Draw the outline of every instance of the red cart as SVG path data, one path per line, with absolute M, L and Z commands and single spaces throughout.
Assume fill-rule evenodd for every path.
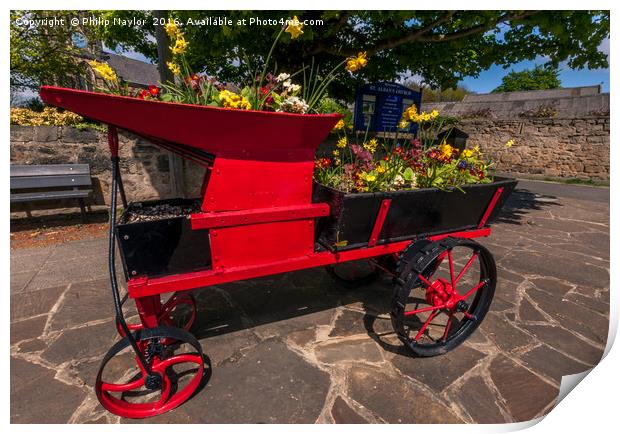
M 492 183 L 464 187 L 465 193 L 426 189 L 387 193 L 346 195 L 313 182 L 314 151 L 341 117 L 337 115 L 306 115 L 235 110 L 154 101 L 45 86 L 39 91 L 45 103 L 64 108 L 107 125 L 112 169 L 110 211 L 109 268 L 120 339 L 105 355 L 96 382 L 97 398 L 107 410 L 122 417 L 141 418 L 161 414 L 182 404 L 199 388 L 209 367 L 198 340 L 189 332 L 197 312 L 191 289 L 324 265 L 337 280 L 349 285 L 367 281 L 383 272 L 393 276 L 395 287 L 391 315 L 397 337 L 415 356 L 441 355 L 463 342 L 477 328 L 490 307 L 496 284 L 496 266 L 490 251 L 472 239 L 490 235 L 490 225 L 517 182 L 501 178 Z M 127 203 L 120 174 L 117 128 L 121 128 L 179 155 L 206 167 L 201 198 Z M 136 372 L 114 377 L 114 360 L 129 351 L 134 350 Z M 114 253 L 118 242 L 128 289 L 126 297 L 120 296 Z M 122 307 L 127 299 L 134 299 L 141 323 L 127 324 Z M 124 213 L 117 218 L 117 195 L 120 191 Z M 163 303 L 162 294 L 173 294 Z M 186 316 L 174 314 L 185 308 Z

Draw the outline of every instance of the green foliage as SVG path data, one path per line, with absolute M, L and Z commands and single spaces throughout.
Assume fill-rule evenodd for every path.
M 352 122 L 353 114 L 348 108 L 341 104 L 333 98 L 325 97 L 318 104 L 316 110 L 317 113 L 329 114 L 330 113 L 339 113 L 344 115 L 344 123 L 349 126 Z
M 558 76 L 560 71 L 556 68 L 538 65 L 534 68 L 517 72 L 513 70 L 502 78 L 502 84 L 492 91 L 495 93 L 502 92 L 554 89 L 561 87 L 561 82 Z
M 78 56 L 81 52 L 72 42 L 72 37 L 76 35 L 82 35 L 93 42 L 93 32 L 90 27 L 81 25 L 75 26 L 70 26 L 70 20 L 82 16 L 78 11 L 22 11 L 10 11 L 10 84 L 13 91 L 29 89 L 36 90 L 42 84 L 76 87 L 78 76 L 83 76 L 86 67 Z M 58 21 L 52 24 L 31 25 L 31 20 L 37 20 L 41 24 L 56 17 Z
M 187 56 L 193 70 L 219 76 L 220 80 L 240 82 L 264 63 L 263 53 L 267 53 L 280 28 L 279 20 L 296 15 L 302 20 L 322 20 L 322 24 L 304 26 L 304 33 L 299 38 L 280 43 L 271 54 L 280 72 L 296 71 L 315 60 L 324 75 L 344 59 L 361 51 L 368 51 L 369 66 L 355 76 L 342 70 L 330 86 L 330 94 L 340 99 L 349 99 L 358 84 L 371 81 L 396 79 L 405 72 L 423 76 L 430 86 L 454 87 L 464 76 L 475 76 L 495 63 L 506 67 L 523 60 L 532 60 L 539 56 L 546 56 L 553 67 L 565 61 L 570 68 L 599 68 L 608 66 L 607 55 L 597 48 L 609 34 L 609 13 L 605 11 L 425 11 L 229 11 L 224 15 L 232 21 L 232 25 L 187 25 L 189 18 L 195 21 L 214 17 L 211 11 L 171 11 L 170 16 L 178 20 L 190 45 Z M 147 24 L 138 26 L 107 26 L 98 28 L 98 33 L 108 47 L 137 50 L 155 61 L 154 28 L 150 11 L 100 11 L 106 18 L 139 16 L 146 19 Z M 273 25 L 250 25 L 250 19 L 275 20 Z M 238 67 L 244 59 L 248 60 L 252 68 Z M 245 18 L 246 25 L 239 24 Z
M 434 89 L 429 86 L 416 81 L 412 81 L 405 83 L 405 86 L 417 91 L 422 90 L 422 102 L 441 102 L 462 101 L 466 95 L 472 93 L 466 86 L 458 86 L 454 88 Z

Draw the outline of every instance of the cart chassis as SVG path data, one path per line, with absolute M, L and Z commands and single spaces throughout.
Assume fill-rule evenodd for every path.
M 144 277 L 129 278 L 127 285 L 128 290 L 126 298 L 121 298 L 117 281 L 115 259 L 115 238 L 117 191 L 120 195 L 124 209 L 128 206 L 119 168 L 118 137 L 116 127 L 109 125 L 108 130 L 108 141 L 112 157 L 112 180 L 110 209 L 109 271 L 119 333 L 125 338 L 112 348 L 104 360 L 104 365 L 117 348 L 131 346 L 136 355 L 136 361 L 144 376 L 144 384 L 151 390 L 162 386 L 162 372 L 155 372 L 151 367 L 153 363 L 144 356 L 147 349 L 144 336 L 157 336 L 161 339 L 183 339 L 201 350 L 197 341 L 185 331 L 177 329 L 171 330 L 168 323 L 162 323 L 162 318 L 170 308 L 169 303 L 163 304 L 160 295 L 167 293 L 179 293 L 202 287 L 315 267 L 335 265 L 346 262 L 391 255 L 397 256 L 414 243 L 421 240 L 434 242 L 446 239 L 470 239 L 489 236 L 492 230 L 486 224 L 504 190 L 501 186 L 496 190 L 476 229 L 436 234 L 381 245 L 377 245 L 377 240 L 390 206 L 390 200 L 384 200 L 376 218 L 367 247 L 340 251 L 310 249 L 305 255 L 251 265 L 238 265 L 226 266 L 218 263 L 216 250 L 211 252 L 214 259 L 213 269 L 154 278 Z M 302 223 L 307 222 L 314 229 L 314 219 L 329 215 L 330 207 L 325 203 L 218 212 L 204 212 L 191 215 L 192 229 L 209 229 L 212 239 L 218 237 L 220 229 L 232 228 L 263 223 L 298 221 Z M 112 407 L 108 402 L 107 409 L 127 417 L 147 417 L 170 410 L 170 405 L 137 410 L 127 410 L 123 407 Z M 122 307 L 127 298 L 134 299 L 140 319 L 141 325 L 127 325 Z M 383 269 L 393 274 L 398 281 L 400 276 L 391 270 Z M 173 406 L 179 405 L 190 397 L 188 395 Z M 98 379 L 97 395 L 101 394 L 99 384 L 102 380 Z M 193 318 L 184 329 L 189 329 Z M 384 268 L 375 261 L 378 268 Z M 204 372 L 201 365 L 199 372 Z

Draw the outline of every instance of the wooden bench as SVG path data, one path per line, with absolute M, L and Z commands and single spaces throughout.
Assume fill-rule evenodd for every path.
M 58 164 L 56 165 L 10 165 L 10 186 L 11 192 L 10 197 L 11 203 L 22 203 L 66 199 L 78 199 L 83 221 L 87 220 L 86 208 L 84 199 L 89 197 L 92 190 L 92 183 L 89 164 Z M 29 209 L 26 214 L 30 216 Z

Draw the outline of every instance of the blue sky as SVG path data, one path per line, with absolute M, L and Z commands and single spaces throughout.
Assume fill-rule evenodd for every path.
M 464 78 L 460 83 L 472 91 L 479 93 L 488 93 L 501 84 L 502 77 L 512 70 L 519 71 L 533 68 L 537 64 L 542 64 L 545 62 L 541 59 L 540 61 L 525 61 L 517 63 L 506 69 L 500 66 L 495 65 L 489 69 L 481 73 L 477 78 L 471 77 Z M 602 92 L 610 92 L 610 73 L 609 69 L 601 69 L 591 70 L 587 69 L 579 70 L 573 70 L 565 66 L 561 67 L 559 77 L 563 87 L 572 87 L 602 84 Z

